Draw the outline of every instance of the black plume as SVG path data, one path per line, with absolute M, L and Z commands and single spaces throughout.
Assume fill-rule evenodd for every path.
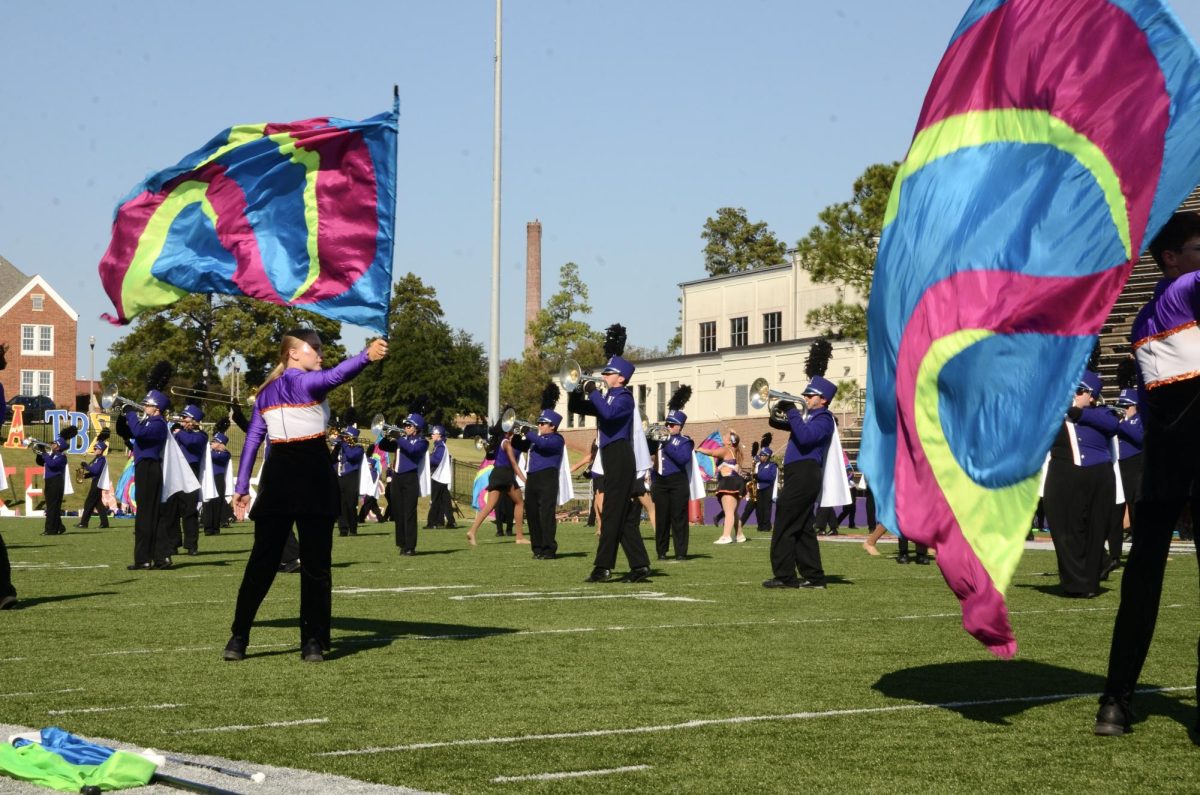
M 61 429 L 59 435 L 65 440 L 69 440 L 73 438 L 78 434 L 79 428 L 74 425 L 70 425 Z
M 1099 371 L 1101 356 L 1101 349 L 1098 337 L 1096 343 L 1086 363 L 1086 369 L 1095 372 Z
M 679 386 L 672 395 L 668 403 L 668 411 L 675 411 L 682 410 L 690 399 L 692 392 L 692 388 L 688 385 L 684 384 Z
M 229 417 L 223 417 L 214 424 L 214 433 L 225 433 L 229 428 L 231 424 Z
M 752 442 L 751 453 L 751 458 L 757 458 L 760 447 L 759 441 Z
M 357 414 L 355 406 L 349 406 L 342 415 L 342 426 L 346 427 L 357 424 Z
M 365 456 L 369 458 L 374 454 L 375 450 L 375 443 L 368 443 L 364 451 Z
M 625 327 L 619 324 L 612 324 L 606 331 L 606 336 L 604 344 L 604 354 L 606 359 L 616 356 L 622 356 L 626 347 L 627 336 Z
M 6 357 L 9 347 L 6 343 L 4 344 L 0 344 L 0 370 L 6 369 L 7 364 Z
M 429 399 L 427 395 L 422 394 L 413 398 L 408 405 L 408 412 L 424 415 L 428 414 Z
M 761 438 L 761 447 L 770 447 L 773 437 L 771 433 L 768 432 L 763 434 Z
M 1117 366 L 1116 379 L 1118 389 L 1125 389 L 1135 387 L 1137 382 L 1137 366 L 1133 357 L 1129 356 L 1121 361 Z
M 124 440 L 126 447 L 132 447 L 132 432 L 125 414 L 120 412 L 116 417 L 115 425 L 117 434 Z
M 549 409 L 554 409 L 558 404 L 561 394 L 559 386 L 550 381 L 543 390 L 541 398 L 541 404 L 540 408 L 544 410 Z
M 111 435 L 111 430 L 108 428 L 103 428 L 97 436 L 96 441 L 99 442 L 106 442 Z
M 164 393 L 173 374 L 173 368 L 170 362 L 163 360 L 154 365 L 147 378 L 146 383 L 147 390 L 157 390 Z
M 828 340 L 821 338 L 812 343 L 805 365 L 806 376 L 810 379 L 815 376 L 824 376 L 828 367 L 832 352 L 832 345 Z

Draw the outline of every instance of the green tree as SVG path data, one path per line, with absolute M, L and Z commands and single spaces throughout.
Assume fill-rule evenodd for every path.
M 704 249 L 705 267 L 710 276 L 742 272 L 786 263 L 786 244 L 776 239 L 765 222 L 751 223 L 748 219 L 744 208 L 723 207 L 718 209 L 716 217 L 706 219 L 701 236 L 706 242 Z
M 798 242 L 797 251 L 801 266 L 808 271 L 814 282 L 840 284 L 853 289 L 860 295 L 868 296 L 887 203 L 899 164 L 873 164 L 854 182 L 852 196 L 849 201 L 828 206 L 819 215 L 820 223 Z M 808 323 L 836 336 L 866 341 L 866 319 L 865 306 L 856 302 L 840 300 L 811 310 L 806 317 Z

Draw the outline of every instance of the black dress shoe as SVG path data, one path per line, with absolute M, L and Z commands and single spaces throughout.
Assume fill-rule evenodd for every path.
M 168 557 L 154 562 L 151 567 L 156 570 L 167 570 L 173 568 L 172 558 Z
M 401 555 L 406 556 L 415 556 L 415 550 L 410 549 L 406 549 L 401 551 Z
M 235 635 L 230 638 L 225 647 L 223 653 L 223 659 L 227 661 L 240 661 L 244 659 L 248 643 L 246 639 Z
M 906 564 L 910 563 L 910 559 L 908 553 L 897 554 L 896 562 L 899 564 Z
M 127 566 L 127 569 L 131 571 L 142 570 L 148 570 L 152 568 L 152 564 L 148 562 L 146 563 L 135 563 Z
M 100 524 L 99 527 L 101 529 L 109 529 L 110 525 L 106 523 L 104 524 Z M 86 528 L 86 526 L 82 525 L 79 526 L 82 527 Z
M 1129 703 L 1113 696 L 1102 696 L 1101 705 L 1096 717 L 1094 734 L 1100 736 L 1121 736 L 1131 731 L 1131 725 L 1134 715 Z
M 661 561 L 665 561 L 669 559 L 669 556 L 665 554 L 661 554 L 657 555 L 657 560 Z
M 188 555 L 186 556 L 197 556 L 198 554 L 198 550 L 196 549 L 188 549 L 186 554 Z
M 674 558 L 675 561 L 684 561 L 687 559 L 686 555 L 676 555 Z
M 301 563 L 300 559 L 296 559 L 281 564 L 279 571 L 285 573 L 293 573 L 298 572 L 301 568 Z
M 1107 581 L 1111 573 L 1120 567 L 1121 565 L 1120 561 L 1116 559 L 1111 559 L 1106 566 L 1101 570 L 1100 581 Z
M 502 531 L 498 529 L 496 532 L 496 536 L 499 537 L 503 537 L 504 535 L 503 529 Z
M 18 603 L 17 596 L 10 594 L 0 597 L 0 610 L 5 610 L 14 609 Z
M 611 570 L 603 568 L 594 568 L 591 574 L 584 581 L 590 583 L 606 582 L 610 581 L 612 577 Z
M 797 587 L 801 589 L 820 590 L 826 590 L 826 585 L 823 583 L 816 583 L 806 580 L 800 582 Z
M 307 662 L 323 662 L 324 658 L 323 651 L 320 643 L 314 639 L 310 639 L 304 643 L 300 652 L 302 661 Z
M 87 529 L 87 525 L 81 523 L 77 523 L 72 526 L 76 528 Z M 101 525 L 101 528 L 105 527 L 105 525 Z
M 765 588 L 777 589 L 784 588 L 790 588 L 795 589 L 801 587 L 801 582 L 797 579 L 787 579 L 775 577 L 762 582 L 762 586 Z
M 557 553 L 544 553 L 541 555 L 541 559 L 546 560 L 553 560 L 557 559 Z
M 651 575 L 651 571 L 649 567 L 638 567 L 633 569 L 621 579 L 622 582 L 633 583 L 645 582 L 649 580 Z
M 914 562 L 919 565 L 929 565 L 930 561 L 929 557 L 925 555 L 916 555 Z

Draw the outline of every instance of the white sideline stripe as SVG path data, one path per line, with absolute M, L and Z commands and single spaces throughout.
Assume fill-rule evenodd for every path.
M 607 769 L 535 774 L 516 776 L 501 776 L 491 779 L 491 783 L 503 783 L 523 781 L 547 781 L 604 775 L 641 771 L 651 769 L 651 765 L 634 765 Z
M 267 728 L 289 727 L 294 726 L 320 724 L 328 723 L 329 718 L 312 718 L 289 721 L 284 721 L 250 725 L 235 725 L 187 729 L 169 731 L 163 730 L 164 734 L 183 734 L 240 731 Z
M 5 698 L 31 696 L 75 692 L 84 692 L 84 688 L 68 688 L 59 690 L 39 691 L 17 692 L 0 694 L 0 698 Z
M 447 597 L 451 600 L 459 601 L 484 598 L 509 598 L 515 601 L 555 601 L 617 599 L 633 599 L 655 601 L 672 601 L 702 603 L 714 603 L 716 601 L 682 596 L 669 596 L 662 592 L 644 591 L 609 594 L 597 594 L 579 589 L 569 591 L 547 592 L 511 592 L 464 595 Z
M 680 723 L 593 730 L 405 744 L 396 746 L 355 749 L 317 753 L 316 756 L 347 756 L 454 747 L 477 746 L 548 740 L 587 738 L 652 733 L 718 726 L 774 721 L 808 720 L 820 718 L 903 712 L 936 709 L 949 709 L 1015 703 L 1030 703 L 1100 697 L 1101 692 L 1091 692 L 945 702 L 933 704 L 908 704 L 869 708 L 855 708 L 823 711 L 708 719 L 697 719 Z M 1193 686 L 1153 688 L 1137 690 L 1138 694 L 1195 690 Z
M 76 708 L 60 710 L 51 710 L 46 713 L 49 715 L 84 714 L 131 710 L 136 710 L 147 709 L 151 710 L 174 709 L 189 706 L 186 704 L 163 703 L 165 704 L 143 705 L 133 705 L 113 707 L 104 707 Z
M 85 569 L 104 569 L 109 568 L 109 564 L 77 565 L 68 565 L 64 563 L 58 564 L 13 563 L 10 568 L 17 569 L 45 569 L 62 570 Z
M 399 593 L 470 589 L 478 587 L 474 585 L 445 585 L 441 586 L 421 586 L 383 587 L 374 588 L 347 586 L 332 589 L 332 593 L 342 595 L 349 595 L 379 593 Z

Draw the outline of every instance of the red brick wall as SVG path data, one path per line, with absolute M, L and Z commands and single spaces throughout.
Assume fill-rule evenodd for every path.
M 21 393 L 21 369 L 53 371 L 53 399 L 57 407 L 74 411 L 75 402 L 77 323 L 40 286 L 36 285 L 21 297 L 7 313 L 0 317 L 0 342 L 8 343 L 7 367 L 0 375 L 6 396 L 10 398 Z M 52 356 L 21 356 L 21 328 L 22 324 L 49 325 L 54 327 Z M 32 296 L 40 294 L 44 296 L 42 311 L 34 311 Z

